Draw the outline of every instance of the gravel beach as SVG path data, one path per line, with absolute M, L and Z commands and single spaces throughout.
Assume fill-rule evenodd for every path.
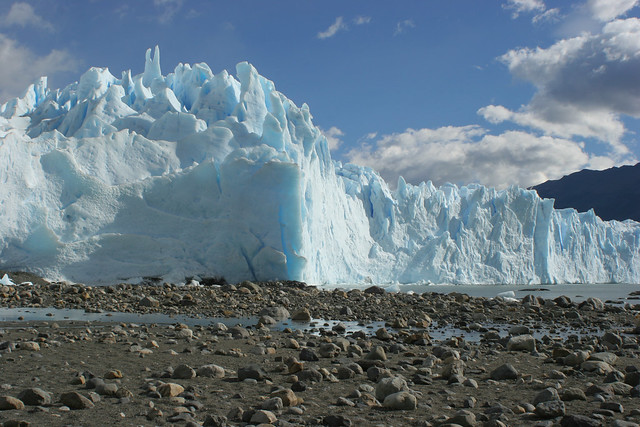
M 37 321 L 17 319 L 0 323 L 0 422 L 2 426 L 144 426 L 167 425 L 189 426 L 304 425 L 353 426 L 633 426 L 640 422 L 640 328 L 636 323 L 640 307 L 632 296 L 624 303 L 606 304 L 593 297 L 577 304 L 564 296 L 553 300 L 528 295 L 521 299 L 473 298 L 461 293 L 388 293 L 375 285 L 364 290 L 323 290 L 297 282 L 244 283 L 218 286 L 209 281 L 180 286 L 150 281 L 146 284 L 93 287 L 78 284 L 52 283 L 26 275 L 13 275 L 14 282 L 29 280 L 31 284 L 0 286 L 0 308 L 81 309 L 87 312 L 160 313 L 186 316 L 200 322 L 124 323 L 114 313 L 112 322 L 56 319 Z M 235 327 L 234 318 L 252 318 Z M 225 317 L 225 323 L 205 319 Z

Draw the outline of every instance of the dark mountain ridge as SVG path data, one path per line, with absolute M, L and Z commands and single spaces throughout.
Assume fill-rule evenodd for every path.
M 533 187 L 542 198 L 555 198 L 555 209 L 573 208 L 580 212 L 585 212 L 592 208 L 598 216 L 604 220 L 615 220 L 622 221 L 628 219 L 640 221 L 640 164 L 616 167 L 600 171 L 586 169 L 566 176 L 558 180 L 551 180 Z

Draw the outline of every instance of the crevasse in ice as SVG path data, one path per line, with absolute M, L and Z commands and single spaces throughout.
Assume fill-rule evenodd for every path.
M 162 76 L 157 47 L 153 57 L 147 52 L 144 74 L 134 76 L 128 71 L 116 78 L 105 68 L 91 68 L 78 81 L 61 90 L 50 90 L 44 77 L 29 87 L 22 96 L 0 106 L 0 269 L 35 271 L 47 277 L 94 283 L 107 283 L 144 276 L 162 276 L 171 281 L 193 275 L 226 277 L 229 281 L 283 279 L 302 280 L 313 283 L 416 282 L 475 284 L 495 283 L 640 282 L 640 224 L 633 222 L 603 222 L 592 213 L 553 209 L 553 200 L 542 200 L 534 192 L 514 187 L 501 191 L 477 185 L 435 187 L 429 182 L 414 186 L 401 179 L 393 192 L 373 169 L 332 161 L 327 142 L 313 122 L 307 105 L 296 106 L 246 62 L 238 64 L 235 78 L 224 71 L 214 75 L 206 64 L 178 65 L 172 73 Z

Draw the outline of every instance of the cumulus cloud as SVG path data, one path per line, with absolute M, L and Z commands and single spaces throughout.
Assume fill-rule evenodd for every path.
M 336 35 L 339 31 L 347 29 L 347 25 L 344 22 L 344 17 L 340 16 L 336 18 L 335 22 L 324 31 L 317 33 L 317 38 L 322 39 L 330 38 Z
M 10 38 L 0 33 L 0 102 L 5 102 L 10 98 L 18 96 L 34 81 L 38 78 L 45 75 L 50 76 L 58 72 L 73 71 L 77 69 L 80 62 L 65 50 L 53 50 L 45 56 L 37 55 L 29 49 Z
M 589 0 L 586 5 L 594 18 L 602 22 L 608 22 L 624 14 L 631 9 L 637 6 L 639 2 L 638 0 Z
M 30 27 L 37 28 L 53 32 L 55 29 L 53 25 L 37 14 L 30 4 L 22 2 L 15 2 L 11 7 L 6 15 L 0 17 L 0 25 L 7 27 L 17 26 L 22 27 Z
M 630 18 L 607 23 L 598 34 L 585 33 L 576 37 L 560 40 L 548 48 L 526 48 L 511 50 L 500 58 L 508 67 L 513 76 L 536 85 L 537 91 L 530 103 L 517 111 L 511 111 L 504 107 L 493 105 L 480 109 L 479 113 L 492 123 L 511 121 L 541 130 L 550 135 L 565 137 L 575 136 L 596 138 L 611 145 L 616 152 L 623 153 L 627 150 L 620 142 L 625 131 L 620 114 L 640 118 L 640 26 L 640 19 Z
M 408 19 L 401 21 L 396 24 L 396 28 L 394 33 L 394 37 L 402 33 L 411 28 L 415 28 L 415 24 L 413 20 L 409 19 Z
M 341 137 L 344 137 L 344 132 L 340 129 L 334 126 L 333 126 L 327 130 L 320 129 L 323 134 L 327 140 L 329 148 L 332 151 L 336 150 L 342 143 Z
M 541 0 L 508 0 L 507 3 L 503 4 L 503 8 L 510 10 L 512 10 L 512 18 L 514 19 L 518 18 L 521 13 L 540 12 L 544 12 L 546 9 L 545 3 Z
M 377 140 L 348 151 L 347 158 L 353 163 L 369 166 L 378 171 L 391 185 L 395 185 L 399 176 L 414 184 L 431 179 L 437 186 L 447 182 L 459 184 L 474 182 L 503 189 L 512 184 L 527 187 L 588 167 L 600 169 L 616 165 L 616 160 L 603 156 L 599 157 L 588 154 L 582 144 L 570 140 L 548 136 L 538 136 L 520 131 L 510 131 L 497 135 L 492 135 L 476 125 L 458 127 L 449 126 L 436 129 L 409 129 L 402 133 L 383 135 Z

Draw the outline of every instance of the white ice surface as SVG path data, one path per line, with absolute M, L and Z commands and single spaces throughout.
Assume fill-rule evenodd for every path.
M 182 280 L 186 276 L 225 276 L 229 281 L 283 279 L 302 280 L 317 284 L 412 283 L 507 284 L 640 282 L 640 224 L 633 222 L 603 222 L 592 213 L 553 209 L 553 200 L 541 200 L 535 192 L 514 187 L 501 191 L 477 185 L 435 187 L 429 182 L 414 186 L 401 179 L 393 192 L 373 169 L 332 161 L 326 140 L 314 125 L 307 105 L 296 106 L 247 63 L 239 63 L 236 79 L 224 71 L 214 75 L 206 64 L 178 65 L 173 73 L 162 76 L 157 49 L 152 58 L 148 51 L 143 75 L 132 76 L 127 70 L 119 80 L 106 69 L 90 68 L 79 81 L 61 90 L 48 90 L 46 77 L 29 86 L 23 96 L 0 106 L 0 269 L 33 271 L 52 278 L 94 283 L 108 283 L 147 276 L 163 276 L 168 280 Z

